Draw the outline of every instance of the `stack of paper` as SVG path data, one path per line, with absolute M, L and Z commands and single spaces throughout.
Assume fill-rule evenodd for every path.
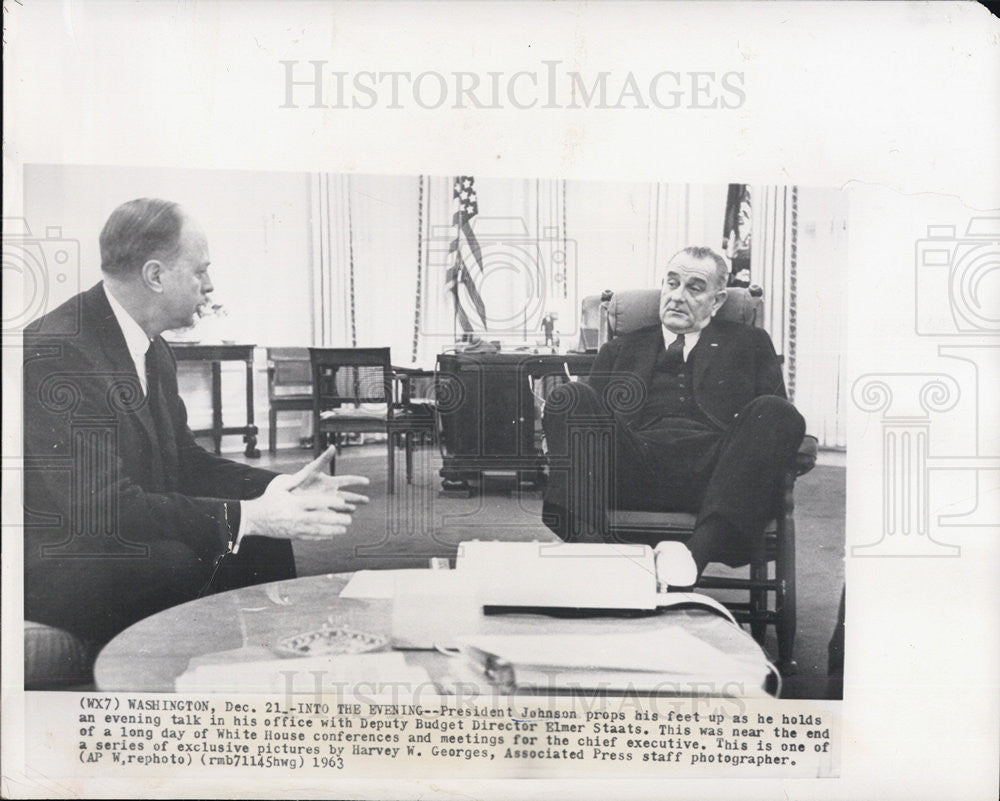
M 622 691 L 698 692 L 707 695 L 761 695 L 769 670 L 763 655 L 752 661 L 744 661 L 724 653 L 679 627 L 657 632 L 599 636 L 572 634 L 519 635 L 482 635 L 464 639 L 461 647 L 471 662 L 496 683 L 519 688 L 542 688 L 550 690 L 587 689 Z

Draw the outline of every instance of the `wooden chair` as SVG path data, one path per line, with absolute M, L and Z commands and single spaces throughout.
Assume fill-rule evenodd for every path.
M 403 441 L 406 460 L 407 483 L 412 483 L 414 437 L 421 446 L 429 441 L 433 445 L 436 429 L 435 421 L 436 399 L 436 373 L 421 368 L 396 366 L 393 371 L 396 381 L 396 413 L 389 425 L 389 430 Z
M 41 623 L 24 620 L 24 665 L 26 690 L 56 690 L 71 687 L 80 690 L 91 689 L 93 685 L 93 665 L 99 648 L 96 643 L 84 641 L 67 631 Z
M 267 349 L 267 363 L 269 414 L 269 453 L 274 456 L 277 446 L 277 416 L 279 412 L 292 411 L 311 411 L 313 407 L 312 372 L 309 350 L 305 347 L 273 347 Z
M 387 434 L 388 494 L 394 494 L 395 455 L 396 442 L 401 439 L 405 447 L 407 484 L 412 482 L 412 468 L 413 434 L 433 426 L 433 419 L 413 413 L 407 406 L 397 400 L 396 377 L 392 366 L 389 348 L 309 348 L 313 383 L 312 401 L 315 451 L 317 457 L 326 448 L 329 437 L 345 433 L 383 433 Z M 331 473 L 335 473 L 335 459 L 330 462 Z
M 768 624 L 775 626 L 778 646 L 778 668 L 786 675 L 794 672 L 794 642 L 796 630 L 794 490 L 796 478 L 812 469 L 816 461 L 817 439 L 806 435 L 798 452 L 795 464 L 789 466 L 782 486 L 776 488 L 774 498 L 761 500 L 776 510 L 776 516 L 768 525 L 752 556 L 747 578 L 702 575 L 696 587 L 700 589 L 739 590 L 746 599 L 726 603 L 738 621 L 749 623 L 752 635 L 763 644 Z M 613 509 L 609 511 L 608 530 L 610 536 L 625 541 L 684 540 L 693 532 L 696 517 L 692 514 Z M 601 344 L 614 337 L 657 323 L 659 319 L 659 290 L 639 290 L 616 293 L 605 292 L 601 302 Z M 753 286 L 749 288 L 729 288 L 726 301 L 717 314 L 719 318 L 756 326 L 763 326 L 761 287 Z

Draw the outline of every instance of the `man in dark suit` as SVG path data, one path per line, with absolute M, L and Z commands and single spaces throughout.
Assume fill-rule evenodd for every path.
M 282 475 L 216 457 L 195 444 L 178 391 L 175 363 L 161 332 L 190 325 L 212 289 L 205 233 L 174 202 L 141 198 L 124 204 L 112 213 L 100 236 L 103 281 L 30 324 L 24 335 L 24 398 L 25 618 L 67 630 L 86 641 L 101 644 L 132 623 L 155 612 L 207 592 L 295 576 L 290 538 L 326 538 L 345 533 L 355 504 L 368 499 L 340 489 L 367 478 L 325 475 L 329 452 L 294 475 Z
M 780 365 L 769 337 L 762 329 L 712 319 L 725 300 L 728 268 L 724 258 L 709 248 L 690 247 L 677 254 L 668 263 L 661 286 L 660 325 L 642 329 L 610 341 L 600 350 L 587 383 L 567 383 L 549 395 L 543 421 L 550 459 L 555 463 L 568 456 L 570 431 L 611 432 L 610 477 L 570 462 L 568 470 L 552 469 L 543 510 L 543 521 L 564 540 L 606 541 L 606 527 L 595 509 L 616 508 L 697 513 L 696 527 L 670 583 L 691 585 L 709 561 L 722 561 L 733 566 L 748 563 L 753 542 L 774 512 L 767 504 L 804 435 L 804 419 L 787 400 Z

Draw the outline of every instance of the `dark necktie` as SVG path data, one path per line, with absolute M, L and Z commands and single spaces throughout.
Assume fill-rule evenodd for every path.
M 681 366 L 684 362 L 684 352 L 685 334 L 677 334 L 675 340 L 667 347 L 666 354 L 666 362 L 668 366 L 672 368 Z
M 151 413 L 158 426 L 160 421 L 155 418 L 157 418 L 156 407 L 156 400 L 158 396 L 158 385 L 159 383 L 156 368 L 153 343 L 150 343 L 145 355 L 146 387 L 146 393 Z
M 155 428 L 158 441 L 154 447 L 154 464 L 162 470 L 166 489 L 171 490 L 175 481 L 175 468 L 176 457 L 169 418 L 163 403 L 159 375 L 154 354 L 154 347 L 152 343 L 146 353 L 147 403 Z

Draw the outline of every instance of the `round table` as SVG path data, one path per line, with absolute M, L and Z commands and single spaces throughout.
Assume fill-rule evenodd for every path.
M 138 622 L 115 637 L 99 654 L 94 670 L 97 689 L 112 692 L 174 692 L 176 679 L 193 664 L 247 662 L 278 658 L 275 645 L 288 637 L 332 625 L 389 637 L 392 620 L 392 600 L 338 597 L 353 574 L 328 574 L 247 587 L 198 599 L 166 610 Z M 484 615 L 480 634 L 564 633 L 593 635 L 647 632 L 651 636 L 677 626 L 732 656 L 753 664 L 764 664 L 761 649 L 747 634 L 716 614 L 697 608 L 663 610 L 660 614 L 640 616 L 554 617 L 542 614 Z M 407 665 L 424 667 L 433 682 L 445 681 L 454 658 L 435 651 L 403 650 Z

